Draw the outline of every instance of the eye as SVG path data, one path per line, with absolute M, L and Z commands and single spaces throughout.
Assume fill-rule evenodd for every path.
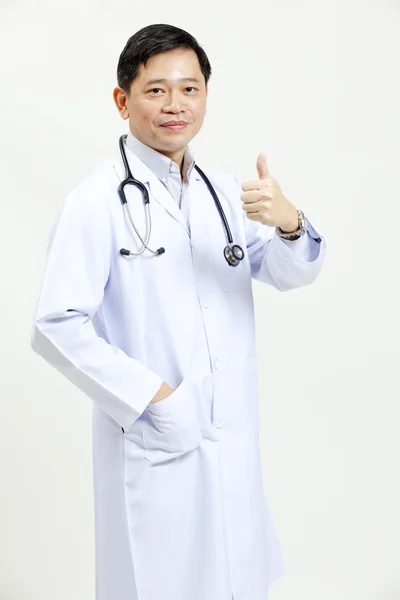
M 189 89 L 196 90 L 198 89 L 192 86 L 189 86 L 185 88 L 187 90 Z M 149 91 L 154 92 L 157 90 L 159 90 L 162 88 L 154 88 Z M 157 93 L 156 95 L 158 95 Z

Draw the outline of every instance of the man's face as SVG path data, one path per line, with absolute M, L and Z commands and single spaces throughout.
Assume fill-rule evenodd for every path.
M 150 58 L 145 67 L 141 65 L 139 75 L 132 83 L 129 98 L 118 86 L 114 91 L 114 99 L 122 118 L 129 119 L 130 129 L 134 136 L 143 143 L 172 159 L 180 165 L 187 145 L 191 139 L 195 137 L 203 124 L 206 111 L 206 105 L 208 90 L 195 51 L 184 49 L 177 49 L 156 55 Z M 164 122 L 181 120 L 189 123 L 181 130 L 172 130 L 162 126 Z M 181 78 L 192 78 L 197 81 L 181 81 Z M 165 82 L 150 82 L 154 79 L 165 79 Z

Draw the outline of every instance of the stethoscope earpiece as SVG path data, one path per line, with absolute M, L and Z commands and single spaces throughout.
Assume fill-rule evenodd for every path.
M 124 256 L 136 255 L 123 247 L 121 250 L 120 248 L 120 254 Z M 165 253 L 165 248 L 161 247 L 155 252 L 158 255 Z
M 121 182 L 118 188 L 118 192 L 121 202 L 125 208 L 132 226 L 143 246 L 140 252 L 134 253 L 124 248 L 120 249 L 121 256 L 138 256 L 143 253 L 145 249 L 149 250 L 153 255 L 160 255 L 165 253 L 165 248 L 161 247 L 157 250 L 153 250 L 147 246 L 150 238 L 151 230 L 150 199 L 148 191 L 145 185 L 133 177 L 129 166 L 124 147 L 124 141 L 127 137 L 127 134 L 120 136 L 119 143 L 120 150 L 126 172 L 126 176 L 125 180 Z M 130 184 L 140 188 L 143 196 L 149 227 L 145 240 L 143 240 L 134 223 L 132 218 L 124 191 L 124 187 Z M 224 226 L 227 236 L 229 245 L 224 248 L 224 256 L 230 266 L 237 266 L 244 257 L 244 250 L 238 245 L 233 243 L 231 232 L 225 215 L 217 195 L 211 183 L 203 171 L 195 164 L 196 169 L 204 180 L 214 200 Z

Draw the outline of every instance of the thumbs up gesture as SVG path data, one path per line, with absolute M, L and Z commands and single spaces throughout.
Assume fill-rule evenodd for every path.
M 242 183 L 241 187 L 244 192 L 240 196 L 243 203 L 241 208 L 245 211 L 248 218 L 268 226 L 279 227 L 285 232 L 292 232 L 297 230 L 299 225 L 298 214 L 296 208 L 283 194 L 277 182 L 269 173 L 266 160 L 266 155 L 263 153 L 258 156 L 256 163 L 259 179 L 248 180 Z

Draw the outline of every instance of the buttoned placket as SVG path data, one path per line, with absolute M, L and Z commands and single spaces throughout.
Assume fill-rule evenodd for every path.
M 209 337 L 208 332 L 213 330 L 215 323 L 213 323 L 213 316 L 210 304 L 208 301 L 202 299 L 200 289 L 199 291 L 199 295 L 207 337 Z M 171 160 L 169 167 L 169 172 L 171 175 L 170 179 L 174 179 L 172 186 L 176 182 L 175 177 L 179 177 L 179 182 L 181 189 L 180 200 L 182 201 L 184 195 L 187 187 L 187 183 L 182 181 L 179 167 Z M 215 380 L 219 380 L 218 373 L 221 367 L 221 361 L 219 357 L 211 355 L 211 362 Z M 214 413 L 217 413 L 217 417 L 214 421 L 214 428 L 221 430 L 228 421 L 220 416 L 218 413 L 218 403 L 214 405 Z M 190 229 L 189 219 L 187 211 L 184 211 L 188 227 Z M 168 185 L 168 177 L 162 177 L 162 181 Z M 212 344 L 210 344 L 210 352 L 212 352 Z M 179 206 L 183 208 L 180 201 Z M 183 206 L 188 210 L 188 206 Z M 190 197 L 186 200 L 190 201 Z

